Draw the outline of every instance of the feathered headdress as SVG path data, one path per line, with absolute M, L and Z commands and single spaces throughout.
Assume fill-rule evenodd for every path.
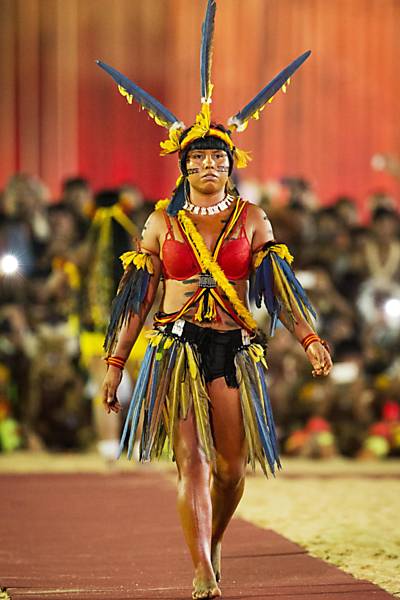
M 161 143 L 161 155 L 165 155 L 183 151 L 195 140 L 206 137 L 216 137 L 222 140 L 232 153 L 237 168 L 244 168 L 250 159 L 248 153 L 237 148 L 231 137 L 232 131 L 240 132 L 245 130 L 251 118 L 258 119 L 261 112 L 267 104 L 272 102 L 273 98 L 281 88 L 284 93 L 292 75 L 310 55 L 310 51 L 305 52 L 286 67 L 263 88 L 246 106 L 233 116 L 229 118 L 227 123 L 228 127 L 225 131 L 212 127 L 210 106 L 212 101 L 211 67 L 212 63 L 214 27 L 216 8 L 216 0 L 208 0 L 205 18 L 202 27 L 202 36 L 200 56 L 201 100 L 201 109 L 197 116 L 194 124 L 189 128 L 168 109 L 156 99 L 127 78 L 118 71 L 101 61 L 97 61 L 98 65 L 111 75 L 118 85 L 118 89 L 131 105 L 134 99 L 155 121 L 159 125 L 169 129 L 169 138 Z M 171 201 L 175 205 L 182 204 L 184 179 L 180 178 Z

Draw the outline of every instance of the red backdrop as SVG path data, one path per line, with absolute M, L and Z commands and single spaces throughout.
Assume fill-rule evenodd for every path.
M 111 79 L 93 63 L 97 57 L 116 67 L 161 100 L 184 121 L 190 124 L 199 107 L 198 55 L 205 0 L 38 0 L 0 0 L 0 188 L 16 170 L 38 173 L 57 195 L 62 177 L 80 174 L 88 176 L 96 188 L 128 181 L 139 183 L 148 197 L 163 197 L 169 193 L 177 172 L 175 159 L 158 157 L 158 144 L 166 134 L 133 105 L 129 106 L 118 93 Z M 400 153 L 400 136 L 397 116 L 400 81 L 397 73 L 400 56 L 400 3 L 396 0 L 218 0 L 214 61 L 214 114 L 220 121 L 237 111 L 279 70 L 304 50 L 311 49 L 314 54 L 294 77 L 286 96 L 281 95 L 265 110 L 259 122 L 252 121 L 237 145 L 253 151 L 254 160 L 243 175 L 261 180 L 286 175 L 301 175 L 310 179 L 324 202 L 341 193 L 355 194 L 361 203 L 370 190 L 381 186 L 397 196 L 400 184 L 389 175 L 372 171 L 369 163 L 373 152 Z

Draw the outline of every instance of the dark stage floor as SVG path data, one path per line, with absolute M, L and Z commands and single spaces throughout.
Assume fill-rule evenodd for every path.
M 192 574 L 191 564 L 179 526 L 175 505 L 175 490 L 162 474 L 139 471 L 131 473 L 99 474 L 74 474 L 0 475 L 1 542 L 0 547 L 0 585 L 6 587 L 11 598 L 18 600 L 39 599 L 92 600 L 103 598 L 112 600 L 167 598 L 173 600 L 190 598 Z M 360 581 L 319 559 L 310 557 L 305 550 L 271 530 L 264 530 L 240 519 L 235 519 L 226 536 L 223 553 L 223 572 L 222 589 L 224 598 L 248 598 L 290 600 L 300 599 L 325 600 L 382 600 L 392 598 L 390 594 L 366 581 Z

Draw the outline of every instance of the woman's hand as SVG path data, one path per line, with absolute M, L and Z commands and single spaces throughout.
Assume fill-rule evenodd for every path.
M 327 349 L 319 342 L 313 342 L 308 348 L 306 352 L 308 358 L 313 368 L 312 372 L 313 376 L 328 375 L 332 367 L 332 362 L 331 357 Z
M 122 371 L 118 368 L 114 366 L 110 365 L 108 368 L 107 373 L 104 379 L 102 387 L 102 399 L 104 407 L 108 415 L 112 411 L 116 413 L 120 412 L 121 406 L 116 396 L 117 389 L 121 381 L 122 377 Z

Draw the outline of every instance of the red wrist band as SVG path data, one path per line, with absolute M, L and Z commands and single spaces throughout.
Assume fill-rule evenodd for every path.
M 106 363 L 110 366 L 114 366 L 120 369 L 121 370 L 123 370 L 126 362 L 126 360 L 121 357 L 117 356 L 111 356 L 105 358 Z
M 321 339 L 318 335 L 314 333 L 309 333 L 301 342 L 301 343 L 305 351 L 306 352 L 309 347 L 312 343 L 316 342 L 320 343 L 330 354 L 330 349 L 328 344 L 325 340 Z
M 317 342 L 322 343 L 321 339 L 318 335 L 314 333 L 309 333 L 301 342 L 301 344 L 306 352 L 308 348 L 312 343 Z

